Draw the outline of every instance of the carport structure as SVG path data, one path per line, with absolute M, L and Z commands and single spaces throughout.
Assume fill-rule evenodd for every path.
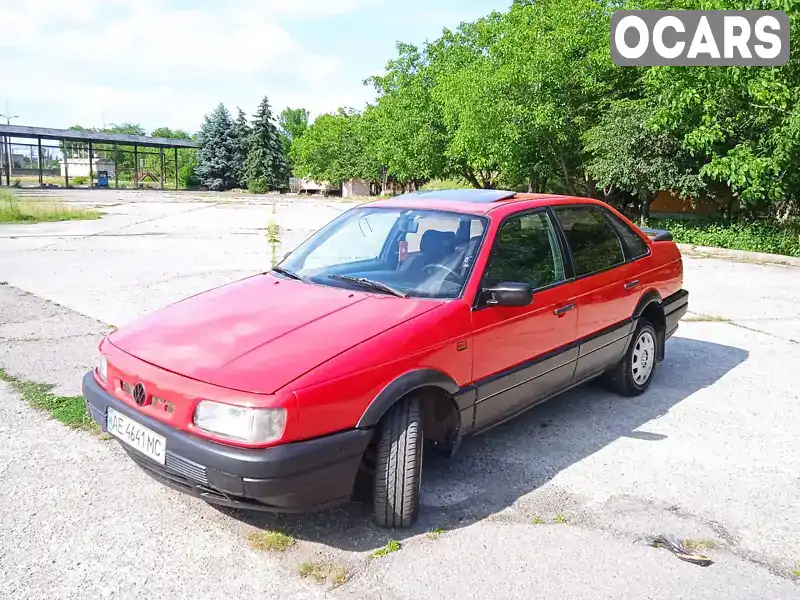
M 109 171 L 109 181 L 111 168 L 103 169 L 98 168 L 101 164 L 113 166 L 113 186 L 119 188 L 120 168 L 132 170 L 133 187 L 139 187 L 142 180 L 149 177 L 164 190 L 165 179 L 166 163 L 171 158 L 174 163 L 174 187 L 178 190 L 179 180 L 179 149 L 199 149 L 199 143 L 192 140 L 154 137 L 135 135 L 0 124 L 0 173 L 5 173 L 5 185 L 10 186 L 12 174 L 27 173 L 38 173 L 38 182 L 41 187 L 44 183 L 45 163 L 49 161 L 51 167 L 55 165 L 66 186 L 70 186 L 70 157 L 76 167 L 80 164 L 86 174 L 90 187 L 94 186 L 98 171 Z M 29 151 L 24 154 L 14 154 L 14 146 L 21 146 Z M 19 139 L 36 141 L 29 144 L 19 143 Z M 147 163 L 155 166 L 151 169 L 147 168 Z M 55 153 L 61 158 L 52 158 Z M 142 161 L 146 164 L 143 170 Z

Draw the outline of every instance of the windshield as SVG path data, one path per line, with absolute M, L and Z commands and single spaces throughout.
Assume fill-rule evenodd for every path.
M 484 217 L 439 211 L 398 208 L 374 208 L 367 207 L 349 210 L 318 232 L 298 248 L 279 265 L 278 271 L 318 284 L 414 297 L 453 298 L 460 296 L 469 274 L 485 231 L 486 221 Z

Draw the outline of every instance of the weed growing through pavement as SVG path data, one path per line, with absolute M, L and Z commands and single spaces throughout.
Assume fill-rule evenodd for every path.
M 250 544 L 254 549 L 262 551 L 279 552 L 284 552 L 295 543 L 294 538 L 281 532 L 275 531 L 261 531 L 248 534 L 248 540 Z
M 267 235 L 271 250 L 271 263 L 273 267 L 279 262 L 278 257 L 278 252 L 280 228 L 275 217 L 276 211 L 276 205 L 273 201 L 272 208 L 272 216 L 267 228 Z
M 687 538 L 681 541 L 685 548 L 692 551 L 710 549 L 714 549 L 718 547 L 717 541 L 712 539 L 701 539 Z
M 347 569 L 340 565 L 322 562 L 303 562 L 298 565 L 298 573 L 300 577 L 313 579 L 320 583 L 328 582 L 336 586 L 342 585 L 348 581 L 349 575 Z
M 371 556 L 373 558 L 380 558 L 397 551 L 401 550 L 401 544 L 395 540 L 390 540 L 385 546 L 378 549 L 373 552 Z
M 689 314 L 684 316 L 683 320 L 689 322 L 710 322 L 729 323 L 730 319 L 723 317 L 715 315 L 701 314 Z

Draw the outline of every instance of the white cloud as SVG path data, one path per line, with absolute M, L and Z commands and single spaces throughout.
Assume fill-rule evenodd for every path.
M 161 0 L 1 0 L 0 23 L 11 24 L 0 38 L 0 67 L 9 101 L 23 124 L 61 127 L 76 123 L 88 125 L 126 121 L 141 122 L 148 129 L 161 125 L 196 130 L 203 116 L 221 100 L 233 110 L 237 104 L 251 113 L 265 93 L 278 111 L 285 105 L 303 105 L 315 112 L 333 110 L 340 104 L 362 104 L 370 93 L 343 83 L 344 67 L 336 57 L 309 52 L 278 22 L 278 18 L 315 19 L 353 11 L 380 0 L 231 0 L 224 4 L 213 2 L 213 9 L 171 8 Z

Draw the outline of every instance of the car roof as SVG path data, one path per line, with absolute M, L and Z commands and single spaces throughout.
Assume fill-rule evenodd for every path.
M 549 194 L 520 193 L 503 190 L 465 189 L 447 189 L 411 193 L 372 202 L 364 206 L 403 208 L 413 208 L 429 210 L 438 210 L 478 215 L 484 215 L 496 210 L 503 215 L 521 210 L 556 204 L 603 204 L 599 201 L 591 198 L 587 198 Z

